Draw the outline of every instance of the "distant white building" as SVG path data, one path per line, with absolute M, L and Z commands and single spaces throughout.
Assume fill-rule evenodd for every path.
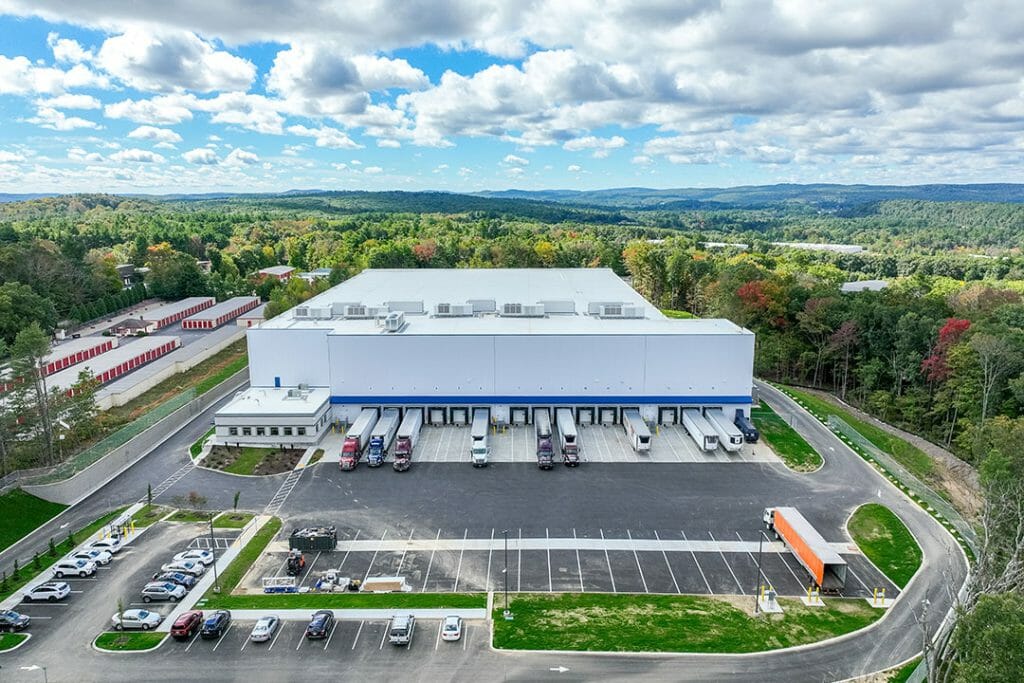
M 776 246 L 782 246 L 797 249 L 820 251 L 827 251 L 846 254 L 854 254 L 864 252 L 865 248 L 859 245 L 839 244 L 817 243 L 793 242 L 773 242 L 772 244 Z
M 860 281 L 852 281 L 841 284 L 841 292 L 880 291 L 888 287 L 889 283 L 884 280 L 862 280 Z

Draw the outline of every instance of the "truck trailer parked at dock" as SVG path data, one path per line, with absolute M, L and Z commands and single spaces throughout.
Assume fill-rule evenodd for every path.
M 368 443 L 372 432 L 378 418 L 378 411 L 374 408 L 364 408 L 360 413 L 346 434 L 342 449 L 340 464 L 342 470 L 352 470 L 357 466 Z
M 371 432 L 367 456 L 367 462 L 370 467 L 377 467 L 383 464 L 390 450 L 400 423 L 400 411 L 396 408 L 385 408 L 381 417 Z
M 687 432 L 701 450 L 708 452 L 716 450 L 719 444 L 719 438 L 713 427 L 703 416 L 699 408 L 683 408 L 682 413 L 682 422 Z
M 536 409 L 534 417 L 536 440 L 536 452 L 538 467 L 542 469 L 552 469 L 554 450 L 549 408 Z
M 407 471 L 410 467 L 414 449 L 423 425 L 423 408 L 409 408 L 406 413 L 397 431 L 394 453 L 395 457 L 392 468 L 396 471 Z
M 471 427 L 471 458 L 474 467 L 482 467 L 487 466 L 490 449 L 489 446 L 489 414 L 487 409 L 478 408 L 473 410 L 473 417 Z
M 847 563 L 832 548 L 796 508 L 790 507 L 764 508 L 763 520 L 768 529 L 792 551 L 800 563 L 810 574 L 815 584 L 824 592 L 838 592 L 845 586 L 847 571 Z
M 704 415 L 706 420 L 717 434 L 720 446 L 728 452 L 734 452 L 738 451 L 742 448 L 744 441 L 744 436 L 737 426 L 728 420 L 724 412 L 721 408 L 707 408 Z
M 622 422 L 630 444 L 635 452 L 649 452 L 651 445 L 651 435 L 649 427 L 642 418 L 638 409 L 632 408 L 623 410 L 622 415 Z
M 556 424 L 559 436 L 559 445 L 564 465 L 577 466 L 580 460 L 579 451 L 579 439 L 572 410 L 567 408 L 557 408 L 556 413 Z

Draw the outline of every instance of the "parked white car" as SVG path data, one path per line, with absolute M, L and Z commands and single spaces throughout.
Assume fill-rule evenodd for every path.
M 161 623 L 163 618 L 159 613 L 143 609 L 129 609 L 120 614 L 116 613 L 112 616 L 111 621 L 112 626 L 115 630 L 130 629 L 136 629 L 149 630 L 157 627 Z
M 250 640 L 254 642 L 264 642 L 268 640 L 273 636 L 279 625 L 279 618 L 276 616 L 266 616 L 259 619 L 254 626 L 250 635 Z
M 99 565 L 104 566 L 110 563 L 112 559 L 112 555 L 109 551 L 92 548 L 87 548 L 68 555 L 69 559 L 80 559 L 94 562 Z
M 47 582 L 27 591 L 24 595 L 24 600 L 29 601 L 53 601 L 62 600 L 70 594 L 70 587 L 68 583 L 64 582 Z
M 214 562 L 214 555 L 210 550 L 196 549 L 191 549 L 174 555 L 173 561 L 184 561 L 191 560 L 201 562 L 204 566 L 208 566 Z
M 168 601 L 175 602 L 185 596 L 187 592 L 183 586 L 170 582 L 150 582 L 141 591 L 142 598 L 144 602 L 148 603 L 152 601 Z
M 112 554 L 117 554 L 120 550 L 122 546 L 120 539 L 112 536 L 111 538 L 103 539 L 92 542 L 89 547 L 95 549 L 108 551 Z
M 161 569 L 162 572 L 180 572 L 190 574 L 197 577 L 202 576 L 205 572 L 205 568 L 200 562 L 193 560 L 184 560 L 182 561 L 173 561 L 162 566 Z
M 53 565 L 53 575 L 57 578 L 63 578 L 65 575 L 83 577 L 94 575 L 96 571 L 96 566 L 95 562 L 89 560 L 68 558 L 59 561 Z
M 449 616 L 444 619 L 441 635 L 441 639 L 447 641 L 458 641 L 462 635 L 463 626 L 462 619 L 457 616 Z

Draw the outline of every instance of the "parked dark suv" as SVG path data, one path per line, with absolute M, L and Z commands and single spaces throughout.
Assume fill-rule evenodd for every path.
M 329 610 L 321 610 L 314 613 L 306 630 L 306 639 L 322 639 L 328 637 L 335 622 L 333 612 Z
M 218 610 L 209 615 L 203 624 L 200 634 L 202 638 L 207 639 L 219 638 L 227 630 L 231 623 L 231 613 L 227 610 Z

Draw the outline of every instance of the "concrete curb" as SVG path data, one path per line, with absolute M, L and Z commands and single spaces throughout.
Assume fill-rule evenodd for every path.
M 410 614 L 419 619 L 442 619 L 448 616 L 458 616 L 467 620 L 484 621 L 486 617 L 485 608 L 455 608 L 451 609 L 439 608 L 385 608 L 379 609 L 365 608 L 349 609 L 321 607 L 332 611 L 338 620 L 390 620 L 393 616 Z M 268 609 L 231 609 L 232 620 L 255 621 L 261 617 L 273 615 L 284 621 L 309 621 L 316 608 L 300 609 Z
M 31 640 L 33 634 L 29 633 L 22 633 L 20 634 L 26 636 L 17 644 L 9 648 L 4 650 L 0 650 L 0 656 L 9 653 L 16 651 Z
M 116 655 L 129 655 L 144 654 L 152 652 L 158 649 L 170 639 L 169 630 L 164 636 L 164 638 L 153 647 L 140 650 L 110 650 L 102 648 L 96 645 L 96 641 L 102 633 L 96 636 L 91 643 L 91 648 L 95 651 L 103 654 Z M 144 633 L 158 633 L 161 631 L 155 630 L 150 630 L 146 631 L 140 631 Z

